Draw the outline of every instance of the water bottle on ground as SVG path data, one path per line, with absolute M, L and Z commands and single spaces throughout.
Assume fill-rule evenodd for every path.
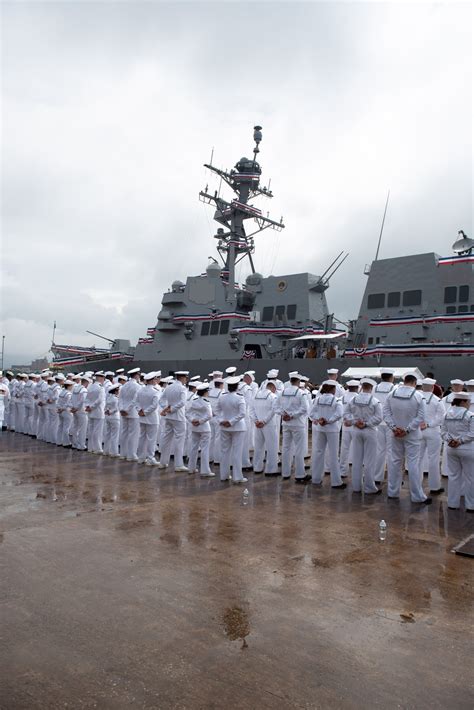
M 249 496 L 250 498 L 249 490 L 246 488 L 245 488 L 242 495 L 242 505 L 247 506 L 249 502 Z
M 382 519 L 380 522 L 379 527 L 379 540 L 381 541 L 385 541 L 386 537 L 387 526 L 386 521 Z

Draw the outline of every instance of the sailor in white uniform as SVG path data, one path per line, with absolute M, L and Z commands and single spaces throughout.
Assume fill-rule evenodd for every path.
M 219 464 L 221 459 L 220 436 L 220 426 L 217 420 L 216 415 L 217 402 L 224 390 L 224 380 L 220 377 L 216 376 L 212 382 L 207 397 L 210 403 L 213 415 L 212 419 L 210 421 L 211 434 L 210 451 L 210 461 Z
M 442 399 L 443 404 L 446 412 L 448 411 L 456 394 L 463 391 L 464 387 L 464 381 L 460 379 L 456 378 L 450 381 L 451 392 Z M 444 442 L 442 455 L 441 470 L 442 476 L 447 477 L 449 476 L 447 456 L 448 451 L 446 442 Z
M 428 467 L 428 482 L 431 495 L 439 495 L 445 491 L 441 484 L 440 456 L 442 441 L 440 428 L 445 416 L 445 408 L 441 400 L 433 392 L 434 386 L 437 380 L 430 378 L 424 378 L 422 381 L 422 389 L 421 393 L 425 400 L 426 406 L 426 420 L 421 425 L 420 468 L 427 453 Z
M 46 403 L 47 420 L 45 430 L 45 441 L 48 443 L 56 443 L 57 431 L 59 424 L 59 420 L 57 410 L 57 403 L 59 395 L 61 377 L 57 376 L 50 376 L 48 379 L 48 387 Z
M 350 463 L 352 458 L 351 453 L 351 447 L 353 428 L 350 419 L 343 419 L 340 455 L 340 464 L 341 476 L 344 477 L 348 476 Z M 348 405 L 359 391 L 359 381 L 355 380 L 349 380 L 346 385 L 347 388 L 344 393 L 341 399 L 341 403 L 343 407 L 343 411 L 345 411 Z
M 120 388 L 120 384 L 111 384 L 108 388 L 106 394 L 104 428 L 104 439 L 103 454 L 115 458 L 119 457 L 119 441 L 120 425 L 119 402 L 118 397 Z
M 10 371 L 6 371 L 3 379 L 3 383 L 7 386 L 9 390 L 9 394 L 8 398 L 4 403 L 5 408 L 4 412 L 3 427 L 5 429 L 10 429 L 10 417 L 11 395 L 13 377 L 13 373 Z
M 293 460 L 295 461 L 295 482 L 304 483 L 310 481 L 310 476 L 305 476 L 304 454 L 305 450 L 305 439 L 308 435 L 308 401 L 300 387 L 300 374 L 294 374 L 290 381 L 290 385 L 284 388 L 278 396 L 277 411 L 282 421 L 282 478 L 290 479 Z
M 37 439 L 43 441 L 45 440 L 45 436 L 47 424 L 47 395 L 49 387 L 48 382 L 50 372 L 43 372 L 41 375 L 41 381 L 37 387 L 36 391 L 38 411 L 38 418 Z
M 376 386 L 376 381 L 369 378 L 361 378 L 361 392 L 355 395 L 345 407 L 344 420 L 352 423 L 352 454 L 353 458 L 352 467 L 352 485 L 354 492 L 361 492 L 363 479 L 364 494 L 373 495 L 381 493 L 382 489 L 378 489 L 374 481 L 374 474 L 376 462 L 377 444 L 377 428 L 383 420 L 382 408 L 380 403 L 372 393 Z
M 115 373 L 112 371 L 106 371 L 104 374 L 105 379 L 103 384 L 106 396 L 111 386 L 115 385 Z
M 9 387 L 7 383 L 9 381 L 1 380 L 0 383 L 0 434 L 3 428 L 5 411 L 10 398 L 10 392 Z
M 24 386 L 23 393 L 24 415 L 24 433 L 31 436 L 34 432 L 34 416 L 35 406 L 34 395 L 36 374 L 30 374 Z
M 456 397 L 452 399 L 452 403 L 445 416 L 441 429 L 442 437 L 447 446 L 448 468 L 449 472 L 448 489 L 448 507 L 452 509 L 459 509 L 461 495 L 464 494 L 466 512 L 474 512 L 474 414 L 470 410 L 471 399 L 469 392 L 457 392 Z
M 103 431 L 105 415 L 105 401 L 106 393 L 103 385 L 105 378 L 103 371 L 95 372 L 95 380 L 88 388 L 85 403 L 85 410 L 88 415 L 88 453 L 103 454 Z
M 16 406 L 15 425 L 15 431 L 19 433 L 24 433 L 24 426 L 25 410 L 23 396 L 25 384 L 27 380 L 27 375 L 23 373 L 19 373 L 17 376 L 17 385 L 15 389 L 15 402 Z
M 314 399 L 309 415 L 312 425 L 312 484 L 321 485 L 325 466 L 325 453 L 328 448 L 328 462 L 331 478 L 331 488 L 345 489 L 347 484 L 342 482 L 338 457 L 338 449 L 340 425 L 343 415 L 343 407 L 336 394 L 336 383 L 333 379 L 323 382 L 319 392 Z
M 71 394 L 70 409 L 73 416 L 73 422 L 71 430 L 72 447 L 78 450 L 86 450 L 86 442 L 88 418 L 84 408 L 88 385 L 93 381 L 86 375 L 82 375 L 79 383 L 74 386 Z
M 144 379 L 145 385 L 140 388 L 137 397 L 137 406 L 139 419 L 140 433 L 138 448 L 138 457 L 139 463 L 143 463 L 150 466 L 157 466 L 158 462 L 155 458 L 158 424 L 158 414 L 160 395 L 155 386 L 157 381 L 155 372 L 144 374 Z
M 196 392 L 186 412 L 187 419 L 191 429 L 191 446 L 189 460 L 189 468 L 191 472 L 196 473 L 200 472 L 201 477 L 213 477 L 216 475 L 211 471 L 209 460 L 210 453 L 211 431 L 210 421 L 213 415 L 211 405 L 207 397 L 209 390 L 209 383 L 196 382 Z M 201 451 L 200 458 L 200 469 L 197 468 L 197 461 L 199 450 Z
M 383 483 L 385 476 L 385 471 L 386 465 L 390 457 L 390 453 L 393 436 L 391 431 L 384 420 L 377 428 L 377 458 L 375 468 L 375 474 L 374 478 L 377 483 Z M 381 368 L 380 372 L 381 380 L 376 386 L 373 394 L 380 402 L 383 409 L 387 398 L 394 388 L 394 370 L 390 368 Z
M 252 470 L 252 463 L 250 459 L 250 451 L 251 435 L 253 428 L 250 417 L 250 406 L 254 397 L 252 387 L 251 388 L 252 380 L 250 374 L 244 374 L 242 377 L 237 390 L 244 398 L 246 405 L 246 415 L 245 420 L 246 426 L 246 430 L 242 452 L 242 470 L 245 472 Z
M 161 423 L 162 430 L 161 445 L 161 456 L 158 468 L 165 469 L 169 464 L 172 448 L 174 453 L 174 472 L 189 472 L 189 468 L 184 465 L 183 459 L 186 431 L 186 425 L 185 408 L 187 395 L 186 383 L 189 371 L 176 371 L 174 381 L 167 385 L 160 398 L 160 405 L 161 409 L 160 416 L 164 418 Z
M 139 435 L 140 434 L 137 401 L 138 393 L 141 387 L 139 383 L 140 377 L 140 368 L 133 368 L 128 372 L 129 380 L 123 384 L 120 390 L 119 397 L 119 410 L 121 418 L 120 447 L 120 458 L 133 462 L 139 461 L 137 455 Z
M 469 393 L 470 397 L 470 411 L 474 413 L 474 379 L 470 379 L 464 384 L 466 385 L 465 390 Z
M 246 426 L 245 420 L 246 414 L 246 404 L 243 396 L 236 391 L 241 378 L 237 376 L 226 377 L 227 390 L 218 398 L 216 408 L 216 417 L 221 429 L 221 451 L 220 480 L 225 481 L 229 479 L 231 465 L 232 467 L 232 479 L 233 483 L 247 482 L 247 478 L 243 477 L 242 470 L 242 450 L 245 438 Z
M 72 416 L 70 410 L 70 403 L 74 381 L 66 379 L 59 393 L 57 404 L 57 409 L 59 422 L 57 434 L 57 445 L 69 448 L 71 446 L 70 433 L 72 422 Z
M 337 381 L 339 369 L 335 368 L 331 368 L 326 371 L 328 376 L 327 381 L 331 380 L 335 384 L 336 390 L 335 394 L 337 398 L 341 398 L 345 391 L 341 384 Z
M 402 384 L 392 391 L 387 398 L 383 410 L 384 419 L 391 431 L 393 436 L 390 456 L 388 464 L 388 498 L 399 498 L 402 479 L 402 467 L 405 459 L 408 471 L 411 502 L 428 504 L 432 502 L 432 498 L 425 496 L 422 485 L 423 478 L 419 459 L 421 435 L 420 426 L 426 419 L 426 403 L 420 392 L 416 391 L 416 377 L 412 375 L 406 375 Z
M 265 390 L 258 390 L 250 405 L 250 421 L 255 430 L 254 439 L 254 450 L 253 467 L 254 473 L 259 474 L 264 472 L 267 477 L 279 475 L 278 464 L 279 433 L 277 416 L 278 402 L 275 384 L 269 381 Z M 265 467 L 263 462 L 266 454 Z

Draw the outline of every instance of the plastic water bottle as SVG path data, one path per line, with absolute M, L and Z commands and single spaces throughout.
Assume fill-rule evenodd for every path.
M 243 506 L 247 506 L 249 502 L 249 496 L 250 498 L 249 490 L 246 488 L 245 488 L 242 495 L 242 504 Z
M 386 521 L 382 519 L 380 522 L 379 527 L 379 540 L 381 541 L 385 541 L 386 537 L 387 526 Z

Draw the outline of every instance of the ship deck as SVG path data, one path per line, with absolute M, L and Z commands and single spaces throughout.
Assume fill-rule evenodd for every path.
M 322 489 L 250 475 L 250 502 L 242 506 L 242 488 L 211 480 L 61 449 L 13 433 L 0 434 L 2 627 L 0 705 L 8 710 L 46 708 L 243 708 L 279 710 L 285 708 L 471 708 L 473 704 L 472 669 L 474 560 L 452 554 L 451 547 L 474 532 L 474 516 L 447 510 L 444 495 L 429 507 L 411 506 L 405 489 L 400 502 L 356 497 L 349 491 L 331 491 L 327 478 Z M 387 541 L 378 541 L 378 525 L 382 516 L 388 523 Z

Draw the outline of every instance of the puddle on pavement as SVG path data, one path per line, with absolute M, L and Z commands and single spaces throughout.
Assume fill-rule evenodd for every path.
M 232 641 L 239 640 L 243 640 L 242 649 L 247 647 L 246 637 L 250 634 L 250 627 L 248 614 L 242 607 L 234 606 L 226 609 L 223 614 L 222 621 L 226 636 Z

